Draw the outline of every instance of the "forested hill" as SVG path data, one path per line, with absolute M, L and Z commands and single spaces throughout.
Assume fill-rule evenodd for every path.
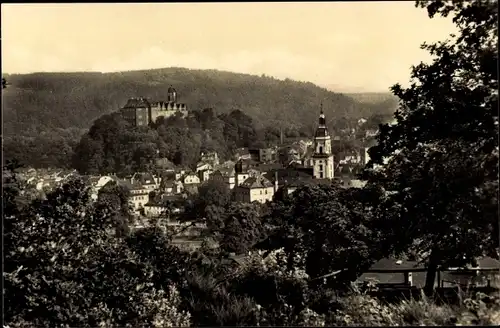
M 392 106 L 361 103 L 345 95 L 329 91 L 314 84 L 289 80 L 279 80 L 264 76 L 257 76 L 212 70 L 193 70 L 181 68 L 160 69 L 111 73 L 39 73 L 8 76 L 9 87 L 3 90 L 3 119 L 5 135 L 31 135 L 58 129 L 87 129 L 100 116 L 118 109 L 125 104 L 128 97 L 141 96 L 156 99 L 165 99 L 167 89 L 171 84 L 177 89 L 180 102 L 187 103 L 191 109 L 213 108 L 217 113 L 227 113 L 238 108 L 254 119 L 256 126 L 284 124 L 297 127 L 315 124 L 321 102 L 328 118 L 334 120 L 341 117 L 354 118 L 365 117 L 393 110 Z
M 356 101 L 361 103 L 372 104 L 377 104 L 383 103 L 392 104 L 393 108 L 397 105 L 398 99 L 392 93 L 386 92 L 360 92 L 358 93 L 347 93 L 346 95 L 352 98 Z

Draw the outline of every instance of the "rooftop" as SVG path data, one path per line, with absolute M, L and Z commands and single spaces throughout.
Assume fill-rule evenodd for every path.
M 238 187 L 251 189 L 266 188 L 273 187 L 273 184 L 266 178 L 262 176 L 256 176 L 254 177 L 249 177 Z

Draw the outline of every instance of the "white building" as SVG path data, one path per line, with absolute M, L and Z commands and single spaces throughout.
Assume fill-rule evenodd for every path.
M 332 153 L 331 138 L 327 129 L 326 124 L 325 116 L 322 109 L 319 118 L 319 124 L 314 137 L 314 152 L 311 157 L 313 168 L 313 174 L 315 179 L 334 179 L 334 157 Z

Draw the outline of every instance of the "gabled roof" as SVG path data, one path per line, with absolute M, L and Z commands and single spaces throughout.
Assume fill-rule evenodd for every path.
M 142 185 L 139 183 L 132 183 L 128 180 L 124 179 L 119 179 L 115 180 L 118 185 L 128 188 L 130 190 L 142 190 L 144 189 Z
M 255 177 L 250 177 L 245 180 L 239 187 L 242 188 L 254 189 L 261 188 L 266 188 L 273 187 L 273 185 L 268 179 L 263 176 L 253 176 Z
M 142 184 L 154 184 L 156 183 L 154 177 L 154 175 L 148 172 L 138 172 L 134 174 L 132 178 L 135 183 L 136 181 Z
M 122 108 L 149 108 L 150 106 L 150 104 L 146 98 L 141 97 L 139 98 L 130 98 L 127 102 L 125 106 Z
M 234 177 L 235 173 L 235 171 L 234 167 L 226 168 L 227 167 L 222 167 L 215 171 L 216 172 L 220 172 L 222 176 L 227 177 Z

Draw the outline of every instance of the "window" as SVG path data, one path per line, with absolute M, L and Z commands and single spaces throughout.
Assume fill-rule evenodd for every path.
M 323 166 L 321 163 L 319 166 L 319 170 L 322 171 L 323 171 Z
M 322 154 L 323 154 L 323 146 L 319 146 L 319 153 Z
M 318 173 L 320 174 L 320 179 L 323 179 L 323 172 Z
M 266 188 L 265 193 L 266 195 L 268 192 Z

